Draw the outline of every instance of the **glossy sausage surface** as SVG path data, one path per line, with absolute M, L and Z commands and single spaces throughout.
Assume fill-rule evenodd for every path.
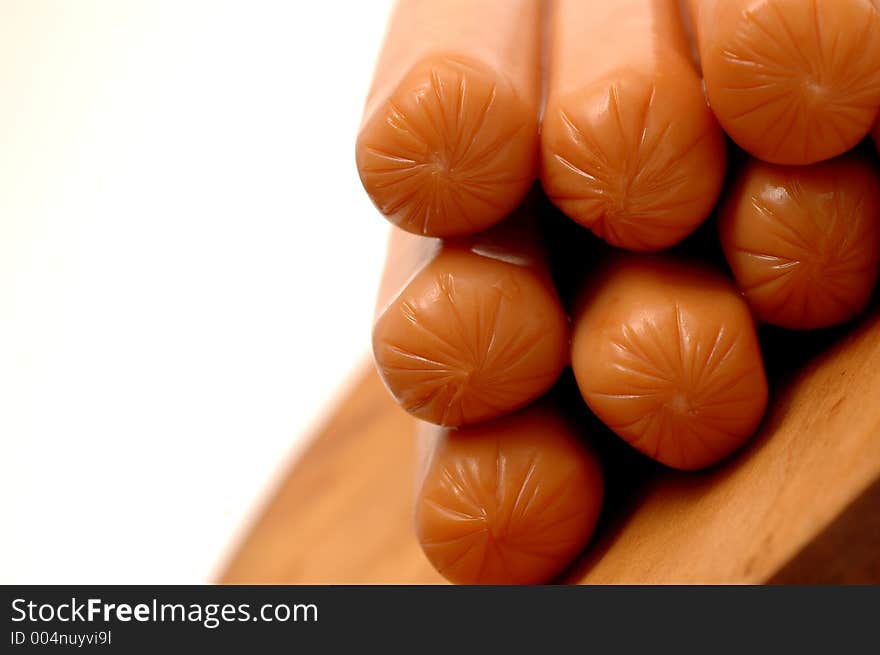
M 700 224 L 711 211 L 720 191 L 726 165 L 724 138 L 715 118 L 709 110 L 681 23 L 676 0 L 556 0 L 550 10 L 548 95 L 541 136 L 541 181 L 550 199 L 567 215 L 613 245 L 632 250 L 655 251 L 675 245 Z
M 725 200 L 719 215 L 719 231 L 723 248 L 738 285 L 758 317 L 763 321 L 787 328 L 804 329 L 825 327 L 846 321 L 861 313 L 868 302 L 876 281 L 880 264 L 880 177 L 873 163 L 861 157 L 851 155 L 804 167 L 786 167 L 753 160 L 747 164 Z
M 550 389 L 567 363 L 569 332 L 567 318 L 548 272 L 546 257 L 534 217 L 522 212 L 489 230 L 469 239 L 445 240 L 427 239 L 396 230 L 392 237 L 373 330 L 373 351 L 379 373 L 396 400 L 411 413 L 428 422 L 456 426 L 494 418 L 524 406 Z
M 748 307 L 731 283 L 715 272 L 704 267 L 664 257 L 627 255 L 614 262 L 587 286 L 574 319 L 572 343 L 572 367 L 585 402 L 604 423 L 639 451 L 675 469 L 699 469 L 718 462 L 744 443 L 755 430 L 766 408 L 768 388 L 753 320 Z
M 444 237 L 470 234 L 494 224 L 511 212 L 525 195 L 536 175 L 540 86 L 540 0 L 401 0 L 394 10 L 376 70 L 356 146 L 356 158 L 361 180 L 376 206 L 391 222 L 412 233 Z
M 839 155 L 853 147 L 867 134 L 880 106 L 880 11 L 875 0 L 688 0 L 692 21 L 696 30 L 708 98 L 725 131 L 744 149 L 759 159 L 782 164 L 809 164 Z
M 452 582 L 463 584 L 535 584 L 551 582 L 587 545 L 599 516 L 603 494 L 603 474 L 597 458 L 581 440 L 575 429 L 553 404 L 540 403 L 517 414 L 477 426 L 455 430 L 427 426 L 430 453 L 416 504 L 416 533 L 425 554 L 438 571 Z

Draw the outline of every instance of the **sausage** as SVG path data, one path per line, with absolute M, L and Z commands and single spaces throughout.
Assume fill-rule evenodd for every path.
M 534 217 L 524 210 L 497 226 L 474 237 L 444 240 L 426 239 L 396 229 L 392 236 L 373 329 L 373 353 L 379 373 L 397 402 L 420 419 L 437 424 L 456 426 L 494 418 L 522 407 L 548 391 L 567 364 L 569 333 L 567 318 L 552 281 Z
M 416 503 L 415 532 L 423 550 L 434 567 L 451 582 L 462 584 L 537 584 L 549 582 L 559 575 L 588 544 L 599 516 L 603 495 L 603 476 L 600 462 L 557 406 L 543 402 L 517 413 L 491 422 L 456 430 L 425 425 L 421 438 L 427 441 L 428 461 Z
M 880 260 L 880 180 L 873 164 L 861 156 L 849 155 L 805 167 L 791 167 L 769 164 L 754 160 L 747 163 L 719 213 L 719 232 L 724 251 L 737 283 L 757 316 L 763 321 L 787 328 L 802 329 L 825 327 L 849 320 L 864 311 L 877 279 Z
M 606 425 L 641 452 L 670 467 L 691 470 L 710 466 L 727 456 L 745 442 L 758 426 L 767 405 L 768 387 L 753 320 L 748 307 L 733 285 L 716 271 L 688 262 L 657 256 L 628 255 L 614 261 L 588 284 L 575 311 L 572 341 L 572 366 L 580 391 L 589 407 Z
M 867 134 L 880 106 L 880 13 L 874 0 L 688 0 L 692 22 L 695 26 L 709 102 L 721 124 L 734 141 L 753 156 L 774 163 L 803 165 L 834 157 L 852 148 Z
M 408 231 L 430 236 L 447 237 L 471 234 L 500 221 L 518 205 L 536 177 L 540 93 L 540 0 L 400 0 L 393 13 L 366 104 L 356 147 L 356 162 L 363 185 L 380 212 L 396 225 Z
M 631 250 L 654 251 L 673 246 L 697 227 L 711 211 L 721 190 L 726 164 L 726 144 L 716 120 L 709 110 L 675 0 L 607 0 L 592 2 L 557 0 L 551 9 L 548 93 L 541 138 L 541 181 L 548 196 L 563 212 L 613 245 Z

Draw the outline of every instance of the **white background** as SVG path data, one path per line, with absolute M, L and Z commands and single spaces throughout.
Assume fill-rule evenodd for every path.
M 383 0 L 341 2 L 145 0 L 1 0 L 0 5 L 0 583 L 180 583 L 210 581 L 273 484 L 356 365 L 365 361 L 374 298 L 388 228 L 364 195 L 354 168 L 354 139 L 390 2 Z

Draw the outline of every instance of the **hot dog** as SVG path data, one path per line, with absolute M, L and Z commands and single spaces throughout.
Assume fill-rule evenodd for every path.
M 533 584 L 549 582 L 571 563 L 589 542 L 602 506 L 603 478 L 599 461 L 558 407 L 545 403 L 540 403 L 511 416 L 456 431 L 425 425 L 424 439 L 428 455 L 416 504 L 416 534 L 426 555 L 438 571 L 452 582 L 464 584 Z
M 455 426 L 491 419 L 522 407 L 549 390 L 567 363 L 569 331 L 566 315 L 551 280 L 535 219 L 524 210 L 497 226 L 474 237 L 455 240 L 426 239 L 397 230 L 393 234 L 379 297 L 373 335 L 373 352 L 380 375 L 396 400 L 413 415 L 432 423 Z
M 363 185 L 380 211 L 395 224 L 408 231 L 430 236 L 457 236 L 476 232 L 501 220 L 516 207 L 534 181 L 537 163 L 538 116 L 540 97 L 540 0 L 400 0 L 393 14 L 377 66 L 356 146 L 356 161 Z
M 872 163 L 860 156 L 850 155 L 805 167 L 786 167 L 753 160 L 746 164 L 736 184 L 725 200 L 719 216 L 719 231 L 723 248 L 738 285 L 760 320 L 787 328 L 802 329 L 823 327 L 846 321 L 861 313 L 867 304 L 876 281 L 880 264 L 880 178 Z
M 721 124 L 737 144 L 757 158 L 775 163 L 803 165 L 823 160 L 848 151 L 867 134 L 880 106 L 880 14 L 875 0 L 688 0 L 692 21 L 695 26 L 709 101 Z
M 541 135 L 541 181 L 550 199 L 564 212 L 613 245 L 632 250 L 655 251 L 675 245 L 700 224 L 711 211 L 720 191 L 726 165 L 724 137 L 706 102 L 675 0 L 556 0 L 551 8 L 548 94 Z
M 745 442 L 758 425 L 766 407 L 768 388 L 754 323 L 748 307 L 733 285 L 720 275 L 705 267 L 664 257 L 628 255 L 612 262 L 588 284 L 575 310 L 572 343 L 572 367 L 585 402 L 604 423 L 638 450 L 674 469 L 699 469 L 720 461 Z

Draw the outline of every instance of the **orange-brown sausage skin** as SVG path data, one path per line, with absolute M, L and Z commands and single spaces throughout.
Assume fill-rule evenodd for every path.
M 600 512 L 603 494 L 603 478 L 599 461 L 555 406 L 540 403 L 517 414 L 477 426 L 455 430 L 431 428 L 432 451 L 416 503 L 416 533 L 425 554 L 438 571 L 452 582 L 463 584 L 537 584 L 550 582 L 573 561 L 589 542 Z
M 408 411 L 424 421 L 456 427 L 494 418 L 523 407 L 549 390 L 567 363 L 569 336 L 568 321 L 550 276 L 537 226 L 531 217 L 519 213 L 493 229 L 471 238 L 455 240 L 429 240 L 396 230 L 392 238 L 373 331 L 373 352 L 380 375 L 396 400 Z
M 616 261 L 587 286 L 575 315 L 572 342 L 572 366 L 582 394 L 588 405 L 602 421 L 639 451 L 671 467 L 681 469 L 698 469 L 717 463 L 742 445 L 757 428 L 767 404 L 768 388 L 753 319 L 744 300 L 727 280 L 707 268 L 667 258 L 629 255 Z
M 726 166 L 726 144 L 715 117 L 709 110 L 680 20 L 676 0 L 619 0 L 591 3 L 574 0 L 558 0 L 551 5 L 550 52 L 547 107 L 542 121 L 540 178 L 549 198 L 567 215 L 613 245 L 630 250 L 657 251 L 678 243 L 701 223 L 711 211 L 720 191 Z
M 540 86 L 540 0 L 401 0 L 393 13 L 356 143 L 356 159 L 363 186 L 383 215 L 404 230 L 428 236 L 449 237 L 475 233 L 501 220 L 519 204 L 536 177 Z
M 724 251 L 737 283 L 757 316 L 763 321 L 787 328 L 800 329 L 820 328 L 847 321 L 861 313 L 867 305 L 876 282 L 880 265 L 880 177 L 873 163 L 860 156 L 850 155 L 805 167 L 789 167 L 754 161 L 748 162 L 724 202 L 719 217 L 719 231 Z
M 687 0 L 696 30 L 708 99 L 723 128 L 738 145 L 757 158 L 774 163 L 804 165 L 834 157 L 852 148 L 867 134 L 880 106 L 880 11 L 875 0 Z

